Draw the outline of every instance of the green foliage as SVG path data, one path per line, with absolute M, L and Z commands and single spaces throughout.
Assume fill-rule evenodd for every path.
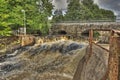
M 8 14 L 9 10 L 7 10 L 8 6 L 6 6 L 8 2 L 3 1 L 5 0 L 0 0 L 0 36 L 6 35 L 9 36 L 11 32 L 11 31 L 10 27 L 7 26 L 11 24 L 8 20 L 10 17 L 9 12 Z
M 35 30 L 39 30 L 44 33 L 47 33 L 46 30 L 47 32 L 49 27 L 48 23 L 49 25 L 48 16 L 49 16 L 53 13 L 51 12 L 53 8 L 52 4 L 48 1 L 50 0 L 0 0 L 0 19 L 1 17 L 0 22 L 1 22 L 0 25 L 0 35 L 5 35 L 12 32 L 11 30 L 14 29 L 18 29 L 19 27 L 23 27 L 24 25 L 24 13 L 20 10 L 24 10 L 25 12 L 25 17 L 26 21 L 25 21 L 27 26 L 26 27 L 32 30 L 32 29 Z M 41 1 L 42 3 L 42 5 L 38 4 L 37 6 L 36 2 L 38 2 Z
M 100 35 L 100 33 L 96 31 L 94 31 L 93 36 L 94 38 L 98 38 Z
M 108 10 L 101 9 L 97 6 L 99 5 L 94 4 L 93 1 L 94 0 L 83 0 L 83 2 L 82 2 L 85 7 L 86 5 L 86 9 L 87 7 L 93 15 L 93 18 L 90 19 L 100 20 L 98 19 L 103 20 L 114 20 L 115 18 L 114 13 L 112 11 Z
M 84 21 L 99 20 L 109 20 L 107 21 L 112 20 L 114 21 L 115 19 L 114 13 L 112 11 L 108 10 L 101 9 L 97 6 L 99 5 L 94 4 L 93 1 L 94 0 L 83 0 L 81 3 L 80 0 L 70 0 L 70 4 L 69 2 L 68 7 L 66 15 L 64 16 L 58 15 L 60 16 L 56 15 L 53 17 L 55 17 L 54 20 L 59 21 Z
M 62 21 L 64 18 L 64 17 L 61 10 L 57 10 L 53 13 L 56 15 L 53 15 L 53 21 L 58 22 L 58 21 Z
M 68 9 L 67 13 L 65 17 L 65 19 L 69 20 L 73 20 L 77 21 L 82 20 L 87 20 L 92 17 L 92 13 L 88 10 L 90 9 L 87 9 L 83 4 L 79 3 L 79 0 L 77 0 L 73 1 L 75 0 L 71 0 L 70 4 L 68 5 Z

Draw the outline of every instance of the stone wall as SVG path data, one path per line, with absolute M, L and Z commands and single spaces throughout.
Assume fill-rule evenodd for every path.
M 21 41 L 20 39 L 21 42 L 21 46 L 25 46 L 34 44 L 35 42 L 35 37 L 33 36 L 27 35 L 23 36 L 25 35 L 21 36 L 20 37 Z
M 78 36 L 82 34 L 81 33 L 87 30 L 92 29 L 115 29 L 120 30 L 120 23 L 112 22 L 106 22 L 108 23 L 104 22 L 100 22 L 98 23 L 57 23 L 53 24 L 53 25 L 50 30 L 50 33 L 53 34 L 58 34 L 58 32 L 62 30 L 62 31 L 66 31 L 67 34 L 70 34 L 74 36 Z

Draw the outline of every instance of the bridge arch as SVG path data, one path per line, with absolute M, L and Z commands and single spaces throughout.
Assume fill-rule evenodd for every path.
M 94 22 L 92 23 L 56 23 L 52 25 L 51 33 L 53 33 L 53 35 L 56 34 L 63 34 L 61 35 L 68 34 L 74 36 L 81 36 L 81 32 L 83 35 L 84 30 L 85 31 L 91 29 L 98 29 L 102 30 L 113 29 L 120 30 L 120 23 L 112 22 L 98 22 L 100 23 L 96 22 L 97 23 Z M 89 35 L 88 34 L 88 32 L 86 33 L 84 33 L 85 34 Z
M 68 33 L 64 30 L 59 30 L 58 33 L 60 35 L 66 35 Z
M 81 32 L 81 36 L 89 37 L 89 29 L 85 30 Z

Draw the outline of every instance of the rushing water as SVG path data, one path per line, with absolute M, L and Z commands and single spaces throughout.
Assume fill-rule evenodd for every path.
M 72 41 L 66 41 L 60 40 L 60 41 L 45 43 L 44 43 L 40 45 L 28 46 L 19 48 L 11 52 L 8 52 L 4 55 L 0 57 L 0 79 L 11 79 L 13 78 L 13 74 L 14 75 L 18 76 L 15 78 L 19 77 L 20 73 L 22 75 L 26 74 L 27 77 L 28 75 L 29 74 L 38 75 L 38 73 L 42 75 L 47 74 L 52 71 L 56 73 L 57 70 L 57 75 L 58 74 L 60 75 L 64 74 L 63 77 L 67 76 L 67 77 L 71 78 L 70 75 L 73 76 L 73 72 L 76 71 L 72 69 L 76 66 L 74 66 L 69 63 L 73 63 L 74 65 L 74 61 L 76 57 L 82 55 L 80 54 L 84 54 L 78 50 L 80 50 L 86 47 L 87 45 Z M 69 68 L 72 70 L 67 70 L 65 67 L 68 66 L 73 66 Z M 51 79 L 44 79 L 47 80 L 53 80 Z M 28 79 L 31 79 L 31 77 L 28 77 Z M 65 74 L 67 73 L 71 73 L 72 74 Z M 64 72 L 62 73 L 58 73 L 58 72 Z M 41 79 L 43 78 L 40 75 Z M 21 78 L 22 79 L 26 77 Z M 77 65 L 76 63 L 75 65 Z M 66 73 L 64 73 L 65 71 Z M 62 70 L 63 68 L 63 71 Z

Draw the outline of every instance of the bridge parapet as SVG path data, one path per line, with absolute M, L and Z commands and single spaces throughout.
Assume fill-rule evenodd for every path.
M 87 30 L 92 29 L 113 29 L 120 30 L 120 23 L 118 22 L 93 22 L 89 23 L 57 23 L 53 24 L 53 25 L 51 29 L 51 34 L 58 34 L 58 32 L 62 30 L 63 31 L 64 31 L 68 34 L 75 35 L 73 36 L 77 35 L 77 36 L 81 35 L 81 33 Z

